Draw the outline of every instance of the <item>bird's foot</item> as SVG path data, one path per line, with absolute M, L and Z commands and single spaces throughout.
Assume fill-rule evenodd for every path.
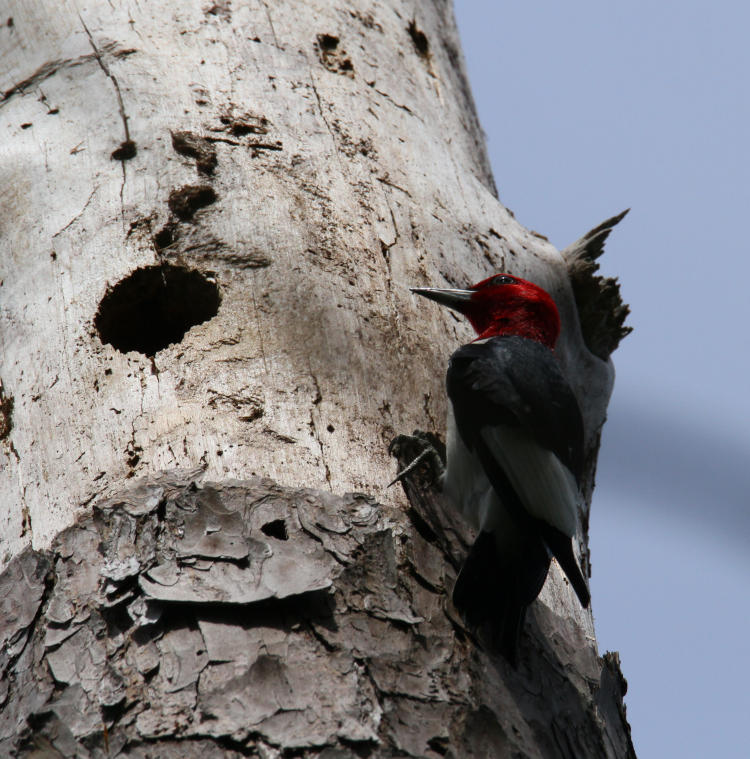
M 397 459 L 400 466 L 405 462 L 409 462 L 387 486 L 390 487 L 414 471 L 424 463 L 431 475 L 430 482 L 434 483 L 442 481 L 445 471 L 445 447 L 439 439 L 432 433 L 415 430 L 412 435 L 399 435 L 392 440 L 389 446 L 389 453 Z

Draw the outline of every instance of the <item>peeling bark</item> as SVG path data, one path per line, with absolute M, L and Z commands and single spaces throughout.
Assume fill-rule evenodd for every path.
M 219 483 L 201 482 L 200 472 L 172 472 L 139 483 L 95 507 L 93 514 L 62 532 L 47 551 L 27 550 L 12 560 L 2 576 L 0 755 L 30 757 L 46 746 L 54 757 L 189 756 L 200 748 L 212 756 L 311 757 L 632 756 L 622 703 L 625 688 L 616 657 L 597 658 L 573 622 L 539 606 L 532 607 L 532 628 L 518 672 L 486 654 L 468 637 L 447 598 L 456 571 L 440 545 L 404 522 L 402 513 L 357 493 L 341 497 L 315 490 L 284 488 L 267 479 Z

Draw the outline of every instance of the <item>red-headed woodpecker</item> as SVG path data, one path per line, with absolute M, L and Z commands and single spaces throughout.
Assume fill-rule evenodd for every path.
M 474 525 L 479 534 L 454 585 L 453 602 L 471 627 L 490 634 L 491 643 L 512 661 L 516 661 L 517 641 L 528 605 L 538 596 L 546 579 L 551 559 L 554 555 L 584 607 L 589 606 L 590 594 L 573 552 L 572 539 L 576 535 L 579 486 L 583 461 L 583 425 L 579 406 L 553 352 L 560 330 L 560 317 L 550 294 L 529 281 L 500 273 L 464 290 L 413 287 L 412 291 L 457 311 L 469 319 L 479 337 L 452 354 L 447 373 L 447 391 L 451 404 L 447 433 L 447 463 L 443 484 L 445 495 Z

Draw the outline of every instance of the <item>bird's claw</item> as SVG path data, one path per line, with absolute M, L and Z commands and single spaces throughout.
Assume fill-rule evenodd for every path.
M 432 480 L 437 481 L 441 480 L 445 471 L 445 448 L 437 437 L 431 433 L 415 430 L 412 435 L 398 435 L 389 446 L 389 453 L 398 459 L 399 463 L 403 460 L 408 460 L 410 463 L 404 467 L 388 485 L 389 488 L 417 469 L 422 463 L 427 462 L 433 475 Z

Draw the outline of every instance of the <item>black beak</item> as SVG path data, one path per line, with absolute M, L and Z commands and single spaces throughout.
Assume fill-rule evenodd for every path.
M 425 297 L 459 312 L 462 314 L 475 292 L 471 290 L 428 288 L 410 288 L 411 292 Z

